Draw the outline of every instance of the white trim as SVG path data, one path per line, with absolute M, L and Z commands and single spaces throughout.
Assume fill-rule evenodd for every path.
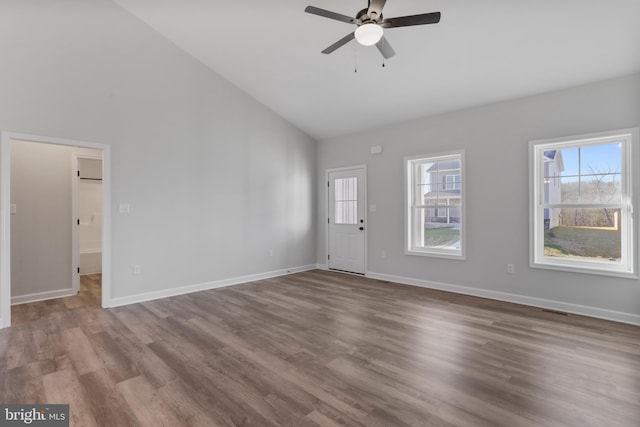
M 10 238 L 10 176 L 11 154 L 10 146 L 11 136 L 5 132 L 1 132 L 0 135 L 0 316 L 3 320 L 0 328 L 10 327 L 11 323 L 11 289 L 10 282 L 11 278 L 10 267 L 10 253 L 11 249 Z
M 78 161 L 78 154 L 72 152 L 71 156 L 72 158 L 71 165 L 72 169 L 71 174 L 71 185 L 72 219 L 71 217 L 72 225 L 72 265 L 71 269 L 72 277 L 72 288 L 75 292 L 79 292 L 80 286 L 80 274 L 78 270 L 80 265 L 79 246 L 79 228 L 76 220 L 79 218 L 78 212 L 79 186 L 77 174 L 76 172 L 79 168 Z
M 345 171 L 362 169 L 364 174 L 364 254 L 364 274 L 366 277 L 368 266 L 368 226 L 369 228 L 368 213 L 367 164 L 365 164 L 336 168 L 325 169 L 325 183 L 329 183 L 329 177 L 330 173 L 341 172 Z M 332 208 L 329 203 L 330 199 L 329 188 L 327 185 L 325 188 L 326 219 L 332 216 L 330 212 Z M 325 223 L 326 230 L 325 235 L 325 252 L 324 259 L 328 261 L 329 249 L 329 224 Z M 328 263 L 325 265 L 328 267 Z
M 111 145 L 105 145 L 103 149 L 103 161 L 102 165 L 103 169 L 102 181 L 103 193 L 103 218 L 102 241 L 102 265 L 101 284 L 102 292 L 101 297 L 102 303 L 102 307 L 106 307 L 110 306 L 112 293 L 111 282 L 111 246 L 112 242 L 111 225 Z
M 529 267 L 535 268 L 555 270 L 634 279 L 638 279 L 638 242 L 639 238 L 638 221 L 634 218 L 639 196 L 638 192 L 640 173 L 634 166 L 638 164 L 639 128 L 630 128 L 589 134 L 529 141 Z M 548 203 L 543 203 L 544 192 L 541 188 L 544 162 L 538 162 L 538 154 L 549 149 L 556 149 L 563 144 L 569 147 L 595 145 L 622 140 L 625 140 L 622 155 L 622 195 L 630 197 L 631 203 L 624 199 L 621 204 L 611 205 L 613 207 L 620 207 L 622 211 L 620 226 L 629 233 L 622 233 L 621 247 L 623 256 L 622 262 L 614 264 L 603 261 L 574 259 L 560 257 L 556 258 L 544 256 L 544 225 L 539 219 L 543 218 L 544 209 L 550 207 Z M 558 206 L 570 208 L 575 207 L 608 207 L 608 204 L 563 204 Z
M 308 265 L 249 275 L 198 284 L 139 294 L 123 297 L 118 297 L 111 299 L 109 307 L 116 307 L 170 297 L 208 290 L 237 285 L 250 282 L 268 279 L 296 273 L 313 270 L 318 267 L 314 264 Z
M 103 251 L 99 248 L 95 248 L 97 249 L 85 249 L 80 251 L 80 254 L 89 254 L 100 253 Z
M 108 307 L 111 299 L 111 161 L 111 147 L 107 144 L 87 142 L 67 139 L 4 131 L 0 131 L 0 317 L 2 321 L 0 328 L 9 327 L 11 323 L 11 275 L 10 270 L 11 262 L 10 255 L 11 251 L 10 238 L 10 202 L 11 164 L 11 140 L 19 140 L 101 150 L 103 155 L 103 220 L 102 263 L 102 307 Z
M 81 276 L 85 276 L 99 274 L 101 273 L 101 268 L 100 270 L 94 271 L 90 271 L 83 273 L 81 273 Z
M 469 287 L 419 279 L 372 272 L 370 272 L 367 277 L 374 279 L 427 288 L 441 290 L 454 293 L 485 298 L 500 301 L 559 311 L 618 322 L 636 325 L 640 325 L 640 315 L 563 302 L 502 292 Z
M 69 288 L 65 289 L 44 292 L 12 297 L 11 300 L 11 305 L 15 305 L 34 302 L 41 301 L 58 298 L 62 298 L 72 296 L 78 294 L 73 288 Z

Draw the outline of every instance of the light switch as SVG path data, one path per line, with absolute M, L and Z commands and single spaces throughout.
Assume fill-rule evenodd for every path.
M 376 212 L 377 210 L 377 206 L 374 204 L 370 204 L 369 208 L 370 212 Z
M 10 204 L 10 214 L 16 214 L 17 212 L 17 208 L 16 204 Z
M 124 214 L 129 214 L 130 212 L 130 205 L 127 203 L 121 203 L 123 204 L 119 204 L 119 213 Z

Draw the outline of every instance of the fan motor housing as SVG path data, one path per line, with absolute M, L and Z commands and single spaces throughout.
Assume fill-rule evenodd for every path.
M 377 23 L 379 24 L 383 19 L 383 14 L 381 14 L 377 17 L 375 19 L 368 15 L 368 8 L 365 8 L 358 12 L 356 16 L 356 21 L 359 21 L 361 26 L 362 25 L 368 23 Z

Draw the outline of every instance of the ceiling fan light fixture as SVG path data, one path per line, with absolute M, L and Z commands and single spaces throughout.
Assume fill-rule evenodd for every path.
M 383 28 L 377 24 L 371 23 L 367 23 L 358 27 L 355 32 L 355 38 L 361 45 L 365 46 L 369 46 L 377 44 L 383 36 Z

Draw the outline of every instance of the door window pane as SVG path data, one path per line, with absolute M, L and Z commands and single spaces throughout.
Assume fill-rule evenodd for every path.
M 357 210 L 357 177 L 349 177 L 334 180 L 334 224 L 352 225 L 356 225 L 358 213 Z

